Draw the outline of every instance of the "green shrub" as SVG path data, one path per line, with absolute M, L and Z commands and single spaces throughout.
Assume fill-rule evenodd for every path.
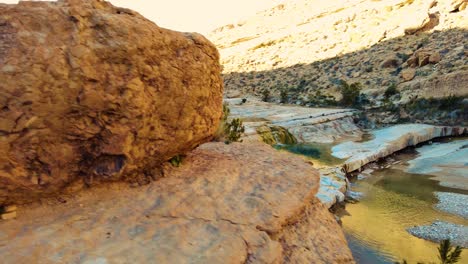
M 223 104 L 223 113 L 220 124 L 215 134 L 214 139 L 216 141 L 223 141 L 227 144 L 234 142 L 238 142 L 243 133 L 245 128 L 241 119 L 237 118 L 233 119 L 229 122 L 228 119 L 230 114 L 230 110 L 227 104 Z
M 337 103 L 334 97 L 330 95 L 326 95 L 322 94 L 320 90 L 318 90 L 314 93 L 316 94 L 309 94 L 308 97 L 308 103 L 314 106 L 333 106 L 337 105 Z
M 280 102 L 283 103 L 287 103 L 288 97 L 288 91 L 285 89 L 281 89 L 280 92 Z
M 241 119 L 237 118 L 231 120 L 231 122 L 226 122 L 224 128 L 224 133 L 226 138 L 225 143 L 228 144 L 232 142 L 238 142 L 245 130 L 245 128 Z
M 349 84 L 345 81 L 341 81 L 341 87 L 340 91 L 342 96 L 342 98 L 340 102 L 343 106 L 348 106 L 348 107 L 352 106 L 355 107 L 359 106 L 360 100 L 361 91 L 361 87 L 362 87 L 360 83 L 355 83 Z
M 384 94 L 385 98 L 390 98 L 390 97 L 399 93 L 396 87 L 396 84 L 392 83 L 386 90 Z
M 181 155 L 177 155 L 175 156 L 168 161 L 173 165 L 171 166 L 178 167 L 182 164 L 183 158 L 183 156 Z
M 440 244 L 438 248 L 439 255 L 439 259 L 441 262 L 441 264 L 453 264 L 458 262 L 460 258 L 460 256 L 462 252 L 462 248 L 459 246 L 453 247 L 451 244 L 450 240 L 447 239 L 440 242 Z
M 270 91 L 267 89 L 263 89 L 261 93 L 262 97 L 262 101 L 267 102 L 269 101 L 270 97 Z
M 445 239 L 447 240 L 444 240 L 439 243 L 438 252 L 438 256 L 440 263 L 441 264 L 454 264 L 459 262 L 462 251 L 462 248 L 459 246 L 454 247 L 451 243 L 449 239 Z M 405 260 L 401 261 L 403 262 L 395 262 L 395 264 L 407 264 L 409 263 Z M 418 262 L 418 264 L 423 264 L 423 262 Z

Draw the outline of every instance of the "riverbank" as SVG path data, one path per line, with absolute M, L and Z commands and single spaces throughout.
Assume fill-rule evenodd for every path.
M 232 118 L 243 118 L 246 131 L 243 141 L 264 141 L 258 128 L 263 127 L 282 127 L 296 139 L 293 152 L 309 157 L 320 172 L 321 177 L 319 190 L 317 197 L 329 208 L 336 204 L 344 201 L 348 188 L 345 174 L 351 172 L 362 169 L 365 165 L 379 160 L 408 147 L 417 145 L 441 137 L 460 136 L 468 133 L 468 129 L 464 127 L 455 127 L 437 126 L 422 124 L 402 124 L 370 131 L 363 131 L 354 123 L 358 117 L 358 111 L 350 109 L 313 108 L 290 105 L 281 105 L 237 98 L 237 99 L 225 99 L 231 110 Z M 323 160 L 310 155 L 311 151 L 326 152 L 325 148 L 330 148 L 330 153 L 324 153 L 335 158 L 333 164 L 322 164 Z M 272 144 L 285 144 L 280 139 Z M 292 150 L 286 146 L 279 149 Z M 364 170 L 364 174 L 370 172 Z

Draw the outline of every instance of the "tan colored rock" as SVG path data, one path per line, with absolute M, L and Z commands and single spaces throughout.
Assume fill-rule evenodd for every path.
M 400 62 L 400 60 L 399 59 L 395 57 L 390 57 L 392 58 L 387 58 L 386 60 L 382 62 L 381 67 L 384 68 L 395 68 L 399 66 Z
M 438 13 L 431 13 L 421 21 L 417 22 L 415 26 L 407 28 L 404 31 L 406 35 L 411 35 L 422 32 L 428 31 L 432 29 L 438 25 L 440 21 L 440 14 Z
M 438 63 L 439 61 L 440 63 L 441 57 L 439 52 L 435 52 L 433 53 L 429 56 L 429 63 L 434 64 Z
M 115 7 L 105 1 L 91 0 L 64 0 L 56 2 L 21 2 L 17 5 L 0 4 L 0 134 L 0 204 L 12 202 L 18 203 L 56 192 L 73 182 L 83 179 L 89 184 L 94 181 L 128 180 L 142 182 L 158 176 L 158 169 L 163 162 L 178 154 L 183 153 L 211 139 L 220 119 L 222 103 L 222 85 L 218 52 L 210 42 L 200 35 L 177 32 L 161 28 L 133 11 Z
M 131 188 L 118 182 L 85 190 L 69 197 L 66 204 L 58 203 L 51 205 L 31 205 L 14 221 L 0 222 L 1 237 L 9 243 L 0 247 L 1 260 L 7 263 L 71 263 L 75 262 L 140 263 L 343 263 L 354 263 L 342 231 L 332 215 L 315 197 L 319 183 L 318 172 L 300 157 L 284 152 L 280 152 L 264 144 L 240 144 L 208 143 L 190 153 L 179 168 L 171 168 L 166 171 L 166 176 L 157 182 L 137 188 Z
M 15 212 L 10 212 L 6 213 L 0 214 L 0 219 L 4 220 L 8 220 L 15 219 L 17 217 L 17 213 Z
M 424 79 L 416 79 L 410 82 L 402 84 L 401 96 L 403 101 L 409 101 L 411 97 L 424 98 L 442 98 L 451 96 L 455 96 L 468 97 L 468 86 L 466 85 L 468 82 L 468 71 L 466 70 L 464 71 L 457 71 L 441 76 L 436 76 L 432 78 Z
M 13 212 L 17 210 L 17 206 L 15 205 L 10 205 L 6 206 L 0 207 L 0 213 L 4 213 Z
M 426 49 L 422 49 L 415 52 L 414 55 L 417 59 L 418 66 L 421 67 L 425 66 L 425 65 L 429 64 L 429 59 L 432 54 L 432 51 Z
M 416 70 L 411 68 L 410 68 L 403 70 L 401 73 L 401 75 L 404 81 L 408 81 L 412 80 L 415 76 L 416 72 Z
M 435 64 L 441 61 L 441 56 L 439 52 L 435 51 L 435 52 L 429 49 L 421 49 L 414 52 L 414 53 L 406 62 L 409 67 L 422 67 L 428 64 Z
M 413 68 L 418 66 L 418 58 L 414 56 L 411 56 L 406 62 L 409 67 L 413 67 Z

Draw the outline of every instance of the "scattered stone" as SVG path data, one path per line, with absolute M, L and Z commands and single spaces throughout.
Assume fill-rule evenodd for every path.
M 441 57 L 441 56 L 439 52 L 436 52 L 432 53 L 429 57 L 429 63 L 434 64 L 438 63 L 439 61 L 440 63 Z
M 415 69 L 410 68 L 403 70 L 401 73 L 401 75 L 404 81 L 410 81 L 415 77 L 416 71 Z
M 369 176 L 366 176 L 362 174 L 358 174 L 357 177 L 358 180 L 362 180 L 367 178 Z
M 349 197 L 354 200 L 358 201 L 363 198 L 363 193 L 359 192 L 355 192 L 355 191 L 348 190 L 346 193 L 346 196 Z
M 371 175 L 374 171 L 374 169 L 368 168 L 367 168 L 363 170 L 362 173 L 362 174 Z
M 468 195 L 454 193 L 442 192 L 435 192 L 436 195 L 439 201 L 435 206 L 437 209 L 448 213 L 457 215 L 462 217 L 468 220 Z
M 468 227 L 463 225 L 459 225 L 447 222 L 441 221 L 434 221 L 431 225 L 427 226 L 415 226 L 406 230 L 409 232 L 409 233 L 417 237 L 439 243 L 441 241 L 449 238 L 454 245 L 458 245 L 465 248 L 468 248 Z
M 398 58 L 394 57 L 393 58 L 389 58 L 384 61 L 381 65 L 382 68 L 395 68 L 399 66 L 400 64 L 400 62 Z

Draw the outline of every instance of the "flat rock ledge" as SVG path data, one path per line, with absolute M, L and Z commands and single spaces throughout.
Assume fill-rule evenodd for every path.
M 309 143 L 313 142 L 324 143 L 332 143 L 336 141 L 352 137 L 357 138 L 361 138 L 362 132 L 354 123 L 353 120 L 358 111 L 352 109 L 328 108 L 313 108 L 290 105 L 281 105 L 257 101 L 250 99 L 243 103 L 242 99 L 236 98 L 232 99 L 225 99 L 224 102 L 228 104 L 230 108 L 232 117 L 244 119 L 246 139 L 250 141 L 262 141 L 256 130 L 259 127 L 265 125 L 270 126 L 277 126 L 285 128 L 296 138 L 298 142 L 304 142 Z
M 409 233 L 417 237 L 421 238 L 435 242 L 439 242 L 446 239 L 450 239 L 453 244 L 468 248 L 468 228 L 467 226 L 450 223 L 442 221 L 434 221 L 431 225 L 425 226 L 416 226 L 408 229 Z
M 328 210 L 315 198 L 319 185 L 319 176 L 317 170 L 300 158 L 288 153 L 279 152 L 264 144 L 236 143 L 228 145 L 221 143 L 209 143 L 201 146 L 186 157 L 179 168 L 171 167 L 166 168 L 164 178 L 143 187 L 129 188 L 124 182 L 96 186 L 72 196 L 63 196 L 56 200 L 47 200 L 24 207 L 19 207 L 17 220 L 0 222 L 0 254 L 6 263 L 209 263 L 354 263 L 342 230 Z
M 377 130 L 372 132 L 374 139 L 364 142 L 346 142 L 333 147 L 332 150 L 332 155 L 338 158 L 347 159 L 344 164 L 349 172 L 354 171 L 371 162 L 376 161 L 398 151 L 410 146 L 414 146 L 421 143 L 440 137 L 449 136 L 458 136 L 466 134 L 468 129 L 464 127 L 451 127 L 437 126 L 422 124 L 403 124 Z

